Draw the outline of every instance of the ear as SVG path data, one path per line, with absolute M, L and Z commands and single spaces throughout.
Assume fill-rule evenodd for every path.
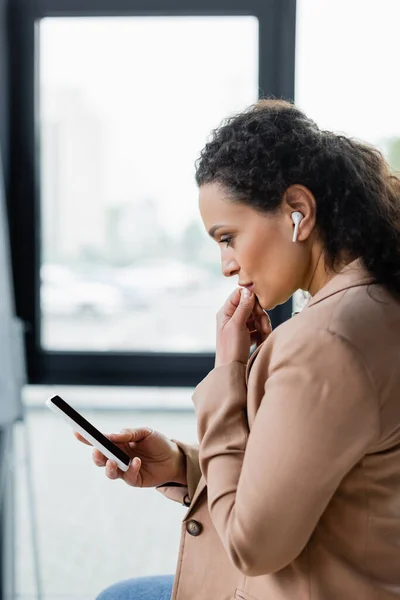
M 305 241 L 311 236 L 315 229 L 316 221 L 316 201 L 314 196 L 310 190 L 306 187 L 298 184 L 294 184 L 287 189 L 283 196 L 281 205 L 281 209 L 290 227 L 290 231 L 292 232 L 294 228 L 294 224 L 290 215 L 295 211 L 299 211 L 304 217 L 300 224 L 297 239 L 300 241 Z

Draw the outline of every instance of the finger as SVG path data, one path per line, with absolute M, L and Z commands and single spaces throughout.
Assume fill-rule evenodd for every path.
M 242 288 L 236 287 L 238 288 L 235 288 L 228 298 L 228 302 L 229 302 L 236 307 L 237 307 L 240 301 L 241 292 Z
M 128 485 L 136 487 L 141 487 L 142 483 L 142 479 L 140 475 L 141 461 L 137 456 L 132 461 L 127 471 L 122 473 L 121 477 Z
M 268 329 L 272 331 L 272 326 L 270 318 L 267 312 L 257 303 L 256 303 L 253 310 L 253 314 L 255 319 L 261 323 L 265 323 L 267 325 Z
M 226 319 L 226 317 L 231 318 L 235 312 L 240 302 L 240 288 L 236 288 L 230 295 L 220 310 L 217 314 L 217 320 L 221 321 L 222 320 Z
M 87 445 L 89 445 L 91 446 L 90 442 L 89 442 L 81 435 L 78 432 L 74 431 L 73 433 L 77 440 Z
M 112 480 L 117 479 L 121 477 L 122 472 L 118 467 L 115 461 L 108 459 L 106 462 L 105 468 L 105 472 L 107 477 Z
M 250 333 L 251 334 L 255 332 L 260 331 L 261 326 L 260 325 L 258 321 L 254 319 L 251 319 L 246 322 L 246 326 Z
M 258 300 L 256 300 L 255 305 L 253 311 L 256 316 L 259 317 L 263 316 L 265 313 L 263 309 L 259 303 Z
M 249 330 L 251 330 L 255 328 L 256 321 L 257 320 L 253 317 L 246 321 L 246 325 Z
M 250 331 L 251 337 L 251 343 L 259 345 L 267 339 L 271 332 L 270 320 L 266 314 L 259 320 L 255 320 L 254 325 L 255 323 L 255 331 Z
M 98 449 L 94 448 L 92 454 L 92 459 L 95 465 L 100 467 L 104 467 L 107 463 L 107 459 Z
M 266 334 L 270 334 L 272 331 L 272 327 L 270 319 L 268 315 L 264 313 L 262 317 L 260 318 L 260 322 L 262 331 Z
M 153 433 L 152 429 L 148 427 L 141 427 L 143 428 L 129 429 L 128 428 L 120 430 L 122 432 L 109 434 L 109 439 L 115 443 L 120 444 L 140 441 L 147 437 Z
M 255 305 L 253 311 L 253 312 L 256 317 L 260 319 L 262 317 L 266 317 L 266 318 L 269 323 L 271 331 L 272 331 L 272 326 L 270 318 L 268 312 L 262 308 L 257 298 L 256 299 Z
M 232 322 L 233 321 L 239 326 L 245 326 L 246 322 L 250 317 L 252 313 L 255 301 L 255 297 L 254 294 L 245 288 L 241 290 L 240 302 L 232 318 Z

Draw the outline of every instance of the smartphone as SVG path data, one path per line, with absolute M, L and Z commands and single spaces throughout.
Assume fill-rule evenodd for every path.
M 49 408 L 63 417 L 74 430 L 78 432 L 89 442 L 95 447 L 101 451 L 104 456 L 116 462 L 119 468 L 124 471 L 128 470 L 131 461 L 130 457 L 106 437 L 79 413 L 59 396 L 55 395 L 47 400 L 46 404 Z

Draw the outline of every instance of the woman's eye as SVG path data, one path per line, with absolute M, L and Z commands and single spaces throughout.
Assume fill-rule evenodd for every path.
M 231 243 L 232 239 L 232 237 L 227 237 L 222 239 L 221 238 L 221 243 L 226 243 L 226 247 L 229 247 Z

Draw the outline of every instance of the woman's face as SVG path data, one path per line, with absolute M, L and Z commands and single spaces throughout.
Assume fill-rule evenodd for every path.
M 262 308 L 270 310 L 288 300 L 297 289 L 302 288 L 308 272 L 310 254 L 299 244 L 292 242 L 294 226 L 290 215 L 294 209 L 290 207 L 279 209 L 275 214 L 263 214 L 244 204 L 232 202 L 221 186 L 215 183 L 200 186 L 199 201 L 200 212 L 206 230 L 219 245 L 221 254 L 222 272 L 227 277 L 238 275 L 238 285 L 252 284 L 253 290 Z

